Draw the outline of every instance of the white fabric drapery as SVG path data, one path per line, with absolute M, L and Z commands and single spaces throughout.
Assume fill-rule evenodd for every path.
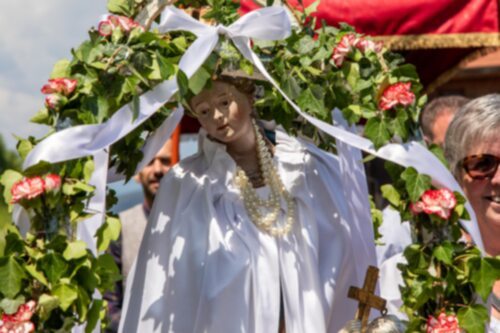
M 278 332 L 281 288 L 287 333 L 324 332 L 336 332 L 355 314 L 356 302 L 347 298 L 348 286 L 362 284 L 363 278 L 356 273 L 354 256 L 359 244 L 353 241 L 352 216 L 344 194 L 338 159 L 311 145 L 302 143 L 278 130 L 274 161 L 286 188 L 296 200 L 296 221 L 290 234 L 283 238 L 273 237 L 259 230 L 248 217 L 238 190 L 233 183 L 236 165 L 225 150 L 225 146 L 210 141 L 204 134 L 200 135 L 200 153 L 181 162 L 168 173 L 163 179 L 151 213 L 133 274 L 129 275 L 120 332 Z M 260 195 L 267 197 L 266 187 L 258 190 Z M 374 252 L 373 242 L 368 250 Z

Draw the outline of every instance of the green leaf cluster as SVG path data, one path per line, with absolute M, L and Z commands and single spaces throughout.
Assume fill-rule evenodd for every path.
M 0 313 L 12 314 L 16 312 L 19 306 L 29 300 L 37 300 L 37 315 L 32 319 L 38 331 L 49 332 L 67 331 L 77 324 L 87 323 L 86 331 L 91 331 L 93 326 L 97 323 L 102 305 L 102 300 L 93 299 L 94 291 L 98 290 L 102 293 L 113 288 L 115 282 L 121 278 L 117 267 L 112 257 L 106 253 L 95 257 L 83 241 L 73 241 L 62 235 L 58 235 L 50 241 L 45 241 L 41 238 L 29 234 L 24 240 L 18 233 L 7 233 L 5 249 L 0 257 Z

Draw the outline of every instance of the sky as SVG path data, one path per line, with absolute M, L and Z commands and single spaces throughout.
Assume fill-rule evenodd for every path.
M 43 106 L 44 98 L 40 91 L 41 87 L 46 83 L 54 65 L 58 60 L 71 57 L 70 49 L 78 47 L 88 37 L 87 32 L 92 26 L 97 26 L 101 15 L 106 14 L 106 0 L 0 0 L 0 132 L 8 148 L 14 149 L 16 141 L 12 134 L 24 137 L 31 135 L 41 137 L 48 130 L 46 126 L 30 123 L 29 119 Z

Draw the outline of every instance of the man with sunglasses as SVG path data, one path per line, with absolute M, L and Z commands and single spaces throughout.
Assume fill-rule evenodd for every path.
M 491 94 L 472 100 L 459 110 L 448 127 L 445 139 L 445 156 L 450 166 L 451 171 L 459 182 L 476 215 L 486 253 L 492 256 L 500 256 L 500 115 L 500 94 Z M 500 281 L 496 281 L 493 291 L 489 299 L 491 306 L 491 319 L 490 328 L 491 332 L 500 332 Z

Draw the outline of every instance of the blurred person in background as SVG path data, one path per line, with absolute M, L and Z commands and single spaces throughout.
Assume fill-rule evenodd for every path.
M 433 99 L 425 106 L 420 115 L 419 121 L 423 134 L 424 139 L 427 145 L 434 144 L 442 147 L 443 145 L 447 129 L 453 117 L 460 108 L 471 100 L 467 98 L 459 95 L 452 95 L 448 96 L 444 96 Z
M 122 225 L 121 234 L 119 240 L 111 244 L 110 250 L 123 275 L 123 280 L 116 283 L 114 292 L 105 294 L 105 298 L 108 302 L 110 325 L 107 332 L 117 332 L 120 319 L 124 288 L 127 276 L 136 257 L 140 246 L 146 225 L 148 216 L 152 206 L 162 178 L 168 171 L 178 160 L 178 150 L 173 139 L 169 139 L 146 167 L 134 177 L 135 181 L 141 184 L 143 190 L 144 198 L 143 202 L 119 213 L 119 217 Z

